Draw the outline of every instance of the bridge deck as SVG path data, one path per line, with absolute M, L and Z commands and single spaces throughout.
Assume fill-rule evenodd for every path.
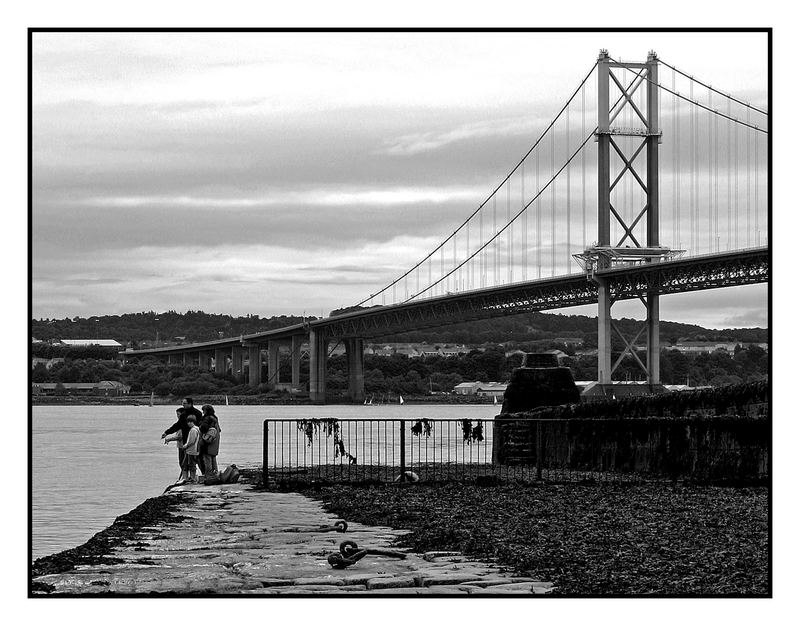
M 214 341 L 142 350 L 128 350 L 122 353 L 127 356 L 176 354 L 192 351 L 220 349 L 287 340 L 294 336 L 307 334 L 312 330 L 333 337 L 352 337 L 371 338 L 412 330 L 431 328 L 461 322 L 515 314 L 527 311 L 547 310 L 597 303 L 597 285 L 586 274 L 580 273 L 510 284 L 416 300 L 400 304 L 372 307 L 282 328 Z M 651 292 L 667 294 L 759 283 L 769 281 L 770 250 L 767 246 L 752 249 L 692 257 L 669 261 L 620 267 L 596 273 L 596 277 L 609 282 L 614 300 L 634 299 Z

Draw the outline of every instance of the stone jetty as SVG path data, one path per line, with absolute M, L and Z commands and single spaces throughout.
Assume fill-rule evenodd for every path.
M 150 526 L 143 526 L 96 557 L 93 563 L 79 564 L 67 571 L 36 576 L 32 579 L 34 595 L 144 594 L 301 595 L 523 595 L 546 594 L 552 590 L 552 583 L 506 574 L 496 565 L 475 561 L 453 552 L 410 553 L 392 546 L 395 539 L 408 531 L 362 525 L 348 521 L 345 533 L 329 529 L 338 520 L 323 509 L 320 503 L 300 494 L 259 491 L 246 483 L 214 486 L 186 485 L 175 488 L 163 497 L 180 500 L 174 516 Z M 334 569 L 327 560 L 345 540 L 355 542 L 360 549 L 402 552 L 404 558 L 368 554 L 345 569 Z

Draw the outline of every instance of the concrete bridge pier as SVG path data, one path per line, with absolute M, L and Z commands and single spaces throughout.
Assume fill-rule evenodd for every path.
M 279 369 L 280 359 L 280 342 L 276 340 L 271 340 L 268 342 L 267 353 L 267 382 L 273 386 L 280 383 Z
M 291 352 L 292 377 L 291 384 L 293 390 L 300 390 L 300 368 L 301 350 L 304 337 L 300 335 L 292 335 Z
M 216 374 L 220 374 L 224 375 L 227 370 L 227 362 L 226 351 L 222 349 L 214 349 L 214 371 Z
M 311 401 L 316 404 L 324 404 L 326 400 L 326 375 L 328 342 L 329 338 L 321 331 L 310 330 L 309 342 L 310 346 L 310 363 L 309 368 L 310 372 L 309 393 Z
M 646 299 L 648 340 L 647 343 L 647 358 L 648 382 L 652 384 L 656 384 L 660 383 L 660 360 L 659 317 L 659 296 L 657 292 L 651 291 Z
M 344 341 L 347 357 L 348 367 L 348 389 L 351 400 L 355 403 L 363 402 L 365 397 L 364 382 L 364 343 L 362 338 L 345 338 Z
M 239 382 L 243 382 L 244 376 L 244 365 L 243 348 L 240 346 L 233 346 L 231 349 L 231 373 Z
M 598 381 L 602 384 L 611 383 L 612 368 L 611 357 L 611 334 L 612 330 L 611 325 L 611 312 L 612 300 L 609 285 L 605 279 L 600 279 L 594 278 L 598 285 Z
M 248 348 L 248 358 L 249 366 L 248 383 L 252 386 L 258 386 L 261 382 L 261 345 L 250 345 Z
M 210 370 L 211 366 L 210 364 L 211 360 L 211 352 L 204 350 L 200 350 L 198 353 L 198 365 L 201 370 L 206 371 Z

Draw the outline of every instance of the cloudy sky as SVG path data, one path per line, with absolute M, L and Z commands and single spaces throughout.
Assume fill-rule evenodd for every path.
M 33 40 L 33 316 L 39 318 L 190 309 L 233 314 L 318 314 L 358 302 L 419 260 L 480 204 L 529 147 L 593 64 L 601 47 L 617 58 L 643 61 L 651 48 L 664 60 L 722 89 L 766 106 L 767 36 L 758 34 L 372 33 L 35 33 Z M 662 298 L 662 318 L 717 327 L 767 325 L 767 290 L 763 285 Z M 640 305 L 619 306 L 614 315 L 640 316 Z M 564 311 L 593 314 L 593 308 Z

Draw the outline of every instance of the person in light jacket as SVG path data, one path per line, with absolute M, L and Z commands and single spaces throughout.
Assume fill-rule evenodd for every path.
M 214 475 L 218 473 L 217 458 L 219 447 L 221 429 L 213 406 L 209 405 L 202 406 L 203 418 L 199 426 L 202 438 L 201 449 L 201 460 L 203 464 L 205 475 Z
M 190 428 L 186 420 L 187 416 L 191 414 L 195 416 L 198 421 L 202 416 L 201 412 L 193 406 L 193 401 L 191 397 L 185 397 L 182 402 L 182 406 L 177 409 L 177 421 L 171 426 L 165 430 L 161 437 L 163 440 L 176 432 L 181 432 L 181 444 L 178 445 L 178 461 L 182 471 L 185 464 L 185 453 L 182 444 L 185 444 Z
M 181 479 L 187 482 L 193 483 L 197 482 L 196 471 L 199 456 L 201 436 L 199 428 L 196 423 L 196 417 L 192 414 L 188 414 L 186 419 L 190 427 L 185 443 L 181 446 L 185 453 L 185 466 L 183 469 Z

